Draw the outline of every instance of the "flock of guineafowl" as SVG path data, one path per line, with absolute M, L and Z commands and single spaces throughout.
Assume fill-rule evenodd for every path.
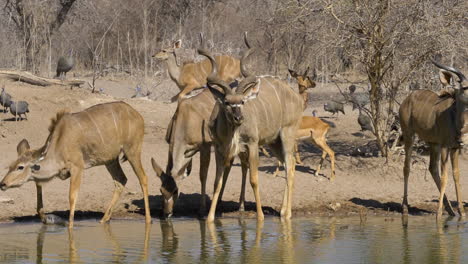
M 369 104 L 369 98 L 367 94 L 359 94 L 355 93 L 356 89 L 356 85 L 349 85 L 349 92 L 347 96 L 346 100 L 352 104 L 352 110 L 358 109 L 359 113 L 357 121 L 361 128 L 361 131 L 369 131 L 373 132 L 373 127 L 372 122 L 369 116 L 364 113 L 366 104 Z M 345 102 L 341 102 L 332 100 L 324 103 L 324 110 L 333 114 L 334 115 L 340 112 L 345 114 L 344 108 Z
M 28 120 L 27 119 L 27 117 L 26 113 L 29 113 L 29 104 L 25 101 L 14 101 L 12 100 L 12 96 L 6 92 L 5 91 L 5 87 L 2 87 L 2 91 L 0 95 L 0 104 L 4 107 L 3 112 L 6 113 L 10 110 L 10 113 L 14 115 L 15 119 L 15 121 L 21 120 L 23 119 L 22 115 L 24 115 L 24 119 Z
M 351 85 L 349 88 L 349 98 L 346 100 L 352 103 L 352 110 L 358 109 L 359 113 L 357 121 L 361 128 L 361 131 L 373 131 L 372 121 L 369 116 L 363 113 L 363 109 L 369 102 L 369 98 L 367 94 L 359 94 L 355 93 L 356 89 L 356 85 Z M 23 120 L 22 114 L 24 115 L 24 119 L 28 120 L 26 113 L 29 113 L 29 104 L 25 101 L 13 101 L 12 96 L 5 91 L 5 87 L 3 85 L 0 97 L 0 104 L 4 107 L 3 112 L 7 113 L 9 108 L 10 113 L 14 115 L 16 121 Z M 73 49 L 70 49 L 68 56 L 61 56 L 57 63 L 56 74 L 56 78 L 65 79 L 66 75 L 74 66 Z M 324 104 L 324 110 L 333 114 L 334 115 L 340 113 L 345 114 L 344 108 L 345 102 L 330 100 Z M 143 94 L 140 87 L 137 87 L 135 95 L 131 98 L 147 96 L 150 94 Z
M 3 84 L 2 90 L 0 96 L 0 103 L 3 107 L 3 113 L 7 113 L 9 111 L 14 117 L 15 121 L 26 119 L 27 121 L 27 117 L 26 113 L 29 113 L 29 106 L 28 102 L 24 101 L 13 101 L 12 96 L 5 91 L 5 87 Z M 60 57 L 57 63 L 56 78 L 60 78 L 62 81 L 66 77 L 66 73 L 72 69 L 74 65 L 73 54 L 73 50 L 71 49 L 68 57 L 64 56 Z

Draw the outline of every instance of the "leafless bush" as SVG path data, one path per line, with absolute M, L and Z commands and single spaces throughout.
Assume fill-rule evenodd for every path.
M 309 66 L 316 70 L 319 82 L 329 82 L 331 78 L 342 77 L 349 71 L 367 77 L 368 91 L 371 102 L 368 112 L 373 121 L 379 149 L 385 157 L 388 152 L 387 144 L 393 117 L 401 100 L 410 90 L 418 86 L 425 89 L 438 89 L 434 68 L 428 61 L 429 56 L 463 69 L 467 62 L 468 50 L 466 43 L 468 2 L 461 0 L 378 0 L 186 0 L 176 1 L 154 0 L 3 0 L 0 16 L 0 34 L 9 36 L 0 39 L 0 67 L 13 67 L 35 71 L 52 72 L 58 57 L 71 47 L 77 52 L 76 69 L 104 72 L 109 69 L 154 79 L 155 73 L 166 72 L 163 64 L 153 61 L 150 55 L 173 40 L 182 39 L 187 50 L 195 50 L 198 46 L 198 33 L 203 32 L 209 48 L 215 52 L 237 56 L 243 48 L 242 32 L 249 31 L 249 38 L 259 51 L 249 60 L 256 73 L 286 76 L 288 67 L 301 71 Z M 193 51 L 191 58 L 197 57 Z

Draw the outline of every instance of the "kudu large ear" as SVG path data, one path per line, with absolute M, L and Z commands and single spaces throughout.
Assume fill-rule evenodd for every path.
M 256 84 L 258 83 L 251 83 L 253 84 L 249 84 L 244 91 L 244 100 L 248 100 L 255 99 L 257 96 L 260 90 L 258 85 Z
M 151 160 L 152 166 L 158 177 L 161 178 L 164 172 L 159 166 L 154 159 L 155 158 L 151 158 Z
M 244 99 L 242 100 L 250 100 L 256 98 L 260 90 L 260 85 L 258 85 L 258 81 L 256 79 L 252 79 L 254 80 L 248 82 L 244 85 L 242 86 L 243 90 Z
M 451 73 L 448 71 L 441 69 L 439 71 L 439 79 L 443 86 L 447 86 L 450 85 L 451 81 L 453 77 Z
M 26 152 L 26 151 L 30 149 L 30 146 L 27 140 L 26 139 L 22 139 L 24 140 L 21 140 L 17 146 L 17 150 L 18 156 L 20 156 Z
M 298 75 L 297 72 L 291 69 L 288 69 L 288 70 L 290 74 L 293 78 L 297 78 Z
M 173 48 L 176 49 L 181 48 L 182 44 L 182 40 L 180 39 L 176 41 L 175 41 L 173 45 Z
M 186 99 L 194 97 L 198 95 L 204 91 L 205 87 L 201 87 L 196 89 L 195 89 L 191 91 L 183 96 L 181 97 L 184 99 Z
M 309 86 L 306 88 L 315 88 L 316 86 L 316 84 L 311 77 L 307 76 L 306 78 L 309 83 Z

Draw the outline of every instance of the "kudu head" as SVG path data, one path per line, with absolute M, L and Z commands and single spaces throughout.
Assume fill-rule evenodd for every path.
M 156 173 L 156 174 L 160 179 L 162 183 L 160 189 L 162 195 L 163 201 L 163 211 L 164 217 L 171 217 L 173 213 L 173 209 L 179 195 L 177 184 L 174 178 L 166 173 L 162 169 L 156 162 L 152 157 L 151 161 L 153 169 Z
M 34 179 L 32 174 L 33 168 L 35 168 L 34 161 L 38 158 L 40 153 L 35 151 L 32 151 L 27 140 L 23 139 L 17 146 L 18 159 L 11 163 L 6 174 L 0 183 L 0 187 L 3 191 L 9 188 L 19 187 L 25 183 Z
M 167 60 L 172 56 L 176 56 L 176 52 L 182 45 L 182 40 L 179 39 L 172 44 L 172 47 L 164 48 L 160 51 L 152 55 L 152 57 L 163 61 Z
M 454 87 L 454 93 L 456 112 L 456 128 L 458 133 L 460 133 L 458 140 L 461 144 L 465 143 L 466 145 L 468 142 L 468 116 L 467 112 L 468 104 L 468 86 L 464 85 L 468 80 L 459 70 L 449 66 L 442 65 L 432 59 L 432 61 L 436 67 L 440 68 L 439 75 L 440 82 L 445 86 L 450 86 L 453 74 L 458 77 L 457 83 Z
M 289 69 L 288 70 L 291 76 L 296 79 L 299 87 L 299 92 L 302 93 L 306 91 L 307 89 L 316 87 L 316 83 L 313 81 L 312 77 L 308 76 L 308 72 L 310 68 L 309 66 L 304 73 L 304 74 L 301 75 L 296 72 L 295 70 Z
M 259 92 L 260 86 L 256 77 L 257 76 L 250 76 L 245 67 L 245 60 L 253 51 L 253 50 L 248 43 L 246 37 L 245 38 L 246 44 L 249 48 L 242 57 L 240 63 L 241 72 L 245 78 L 241 82 L 238 87 L 234 90 L 225 82 L 217 77 L 217 64 L 212 54 L 204 49 L 199 49 L 198 52 L 202 55 L 207 56 L 212 65 L 212 71 L 207 79 L 207 83 L 212 93 L 215 97 L 221 109 L 229 123 L 236 127 L 241 125 L 244 120 L 244 113 L 243 108 L 245 103 L 248 101 L 256 98 Z M 212 87 L 215 85 L 222 89 L 222 92 Z

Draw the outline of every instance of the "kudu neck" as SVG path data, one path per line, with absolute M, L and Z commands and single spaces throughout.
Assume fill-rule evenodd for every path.
M 168 69 L 169 74 L 172 80 L 180 87 L 181 87 L 180 79 L 181 67 L 177 65 L 177 61 L 176 56 L 177 55 L 173 54 L 171 55 L 170 55 L 166 61 L 166 62 Z
M 226 110 L 221 107 L 219 108 L 221 108 L 218 114 L 217 118 L 218 120 L 216 129 L 219 137 L 231 138 L 239 128 L 240 126 L 233 123 L 227 115 Z
M 303 101 L 303 109 L 306 109 L 307 108 L 308 100 L 309 100 L 307 90 L 308 89 L 299 87 L 299 95 L 302 97 Z
M 465 120 L 465 115 L 466 109 L 468 105 L 466 104 L 457 96 L 456 100 L 455 101 L 455 123 L 456 127 L 457 139 L 460 143 L 464 135 L 465 126 L 468 125 L 464 122 L 468 121 L 468 120 Z

